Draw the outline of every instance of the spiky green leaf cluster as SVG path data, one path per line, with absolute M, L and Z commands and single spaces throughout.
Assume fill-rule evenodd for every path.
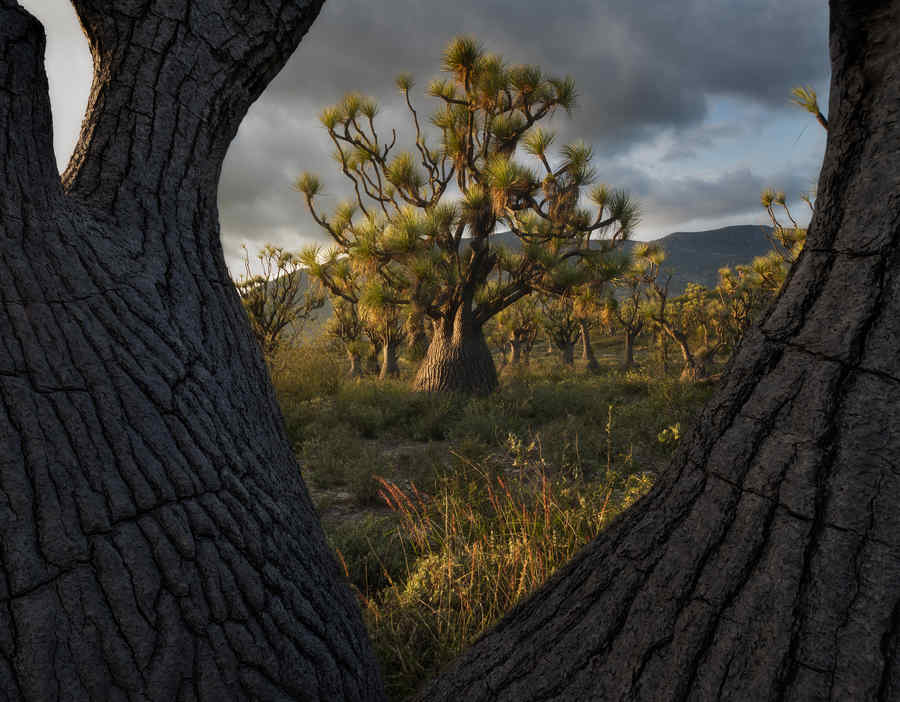
M 385 300 L 415 300 L 435 319 L 452 314 L 461 300 L 477 299 L 473 313 L 483 321 L 529 291 L 546 288 L 560 291 L 611 275 L 603 262 L 612 244 L 596 245 L 598 239 L 616 242 L 627 236 L 639 217 L 636 205 L 625 193 L 604 185 L 583 193 L 597 179 L 592 146 L 574 141 L 553 154 L 554 134 L 542 125 L 559 108 L 571 111 L 578 97 L 572 79 L 549 76 L 535 65 L 507 65 L 500 56 L 488 53 L 472 37 L 457 37 L 446 47 L 442 62 L 443 76 L 428 83 L 426 92 L 439 106 L 428 115 L 420 115 L 412 97 L 413 77 L 404 74 L 395 79 L 410 111 L 413 138 L 390 131 L 379 136 L 375 101 L 359 93 L 350 93 L 319 116 L 332 141 L 341 171 L 351 180 L 357 202 L 340 206 L 333 214 L 315 216 L 340 246 L 343 258 L 331 260 L 326 266 L 335 277 L 342 260 L 352 261 L 345 284 L 355 286 L 355 300 L 366 290 L 382 288 Z M 510 230 L 524 242 L 520 252 L 507 251 L 493 243 L 493 232 Z M 322 188 L 314 177 L 303 175 L 297 185 L 310 204 Z M 414 144 L 412 151 L 393 150 L 396 144 Z M 519 158 L 519 148 L 533 160 L 526 165 Z

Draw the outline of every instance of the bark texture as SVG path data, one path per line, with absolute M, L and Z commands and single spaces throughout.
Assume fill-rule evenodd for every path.
M 476 394 L 488 394 L 498 386 L 497 372 L 481 326 L 465 319 L 466 315 L 460 310 L 452 321 L 443 320 L 434 326 L 434 333 L 425 356 L 414 380 L 414 388 L 423 392 L 446 391 Z
M 216 191 L 222 160 L 244 114 L 295 48 L 320 9 L 321 2 L 76 0 L 75 5 L 90 40 L 96 72 L 82 138 L 62 181 L 55 167 L 41 25 L 11 0 L 0 0 L 0 534 L 0 697 L 11 700 L 78 700 L 381 699 L 380 684 L 353 596 L 340 577 L 290 450 L 261 356 L 226 269 L 219 239 Z
M 900 353 L 900 92 L 900 2 L 831 1 L 832 80 L 828 144 L 807 245 L 774 307 L 741 345 L 724 382 L 694 431 L 651 493 L 585 549 L 545 586 L 466 652 L 452 669 L 422 691 L 421 700 L 900 700 Z

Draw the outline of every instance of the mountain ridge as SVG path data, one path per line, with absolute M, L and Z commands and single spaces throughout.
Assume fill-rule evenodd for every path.
M 674 232 L 654 240 L 643 241 L 627 240 L 624 249 L 630 252 L 640 244 L 652 244 L 660 246 L 667 254 L 663 266 L 665 270 L 672 273 L 669 291 L 673 295 L 680 295 L 689 281 L 713 288 L 718 283 L 718 272 L 720 268 L 750 263 L 755 257 L 765 255 L 772 247 L 769 237 L 773 227 L 761 225 L 733 225 L 728 227 L 690 232 L 684 231 Z M 492 234 L 492 243 L 502 245 L 514 250 L 520 247 L 520 240 L 510 231 Z

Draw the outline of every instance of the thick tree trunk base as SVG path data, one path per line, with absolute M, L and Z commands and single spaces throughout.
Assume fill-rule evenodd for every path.
M 413 384 L 414 390 L 430 392 L 458 392 L 470 394 L 488 394 L 498 387 L 498 378 L 492 355 L 480 329 L 474 330 L 464 335 L 457 332 L 446 333 L 436 324 L 436 330 Z

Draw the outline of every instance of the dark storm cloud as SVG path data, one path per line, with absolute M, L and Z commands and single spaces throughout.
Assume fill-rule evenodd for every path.
M 361 90 L 375 96 L 382 105 L 381 124 L 406 128 L 393 80 L 399 72 L 412 72 L 420 90 L 438 73 L 442 49 L 454 35 L 470 34 L 511 63 L 534 63 L 553 75 L 572 75 L 580 92 L 579 103 L 571 119 L 559 115 L 551 124 L 562 140 L 581 138 L 593 144 L 600 159 L 628 164 L 629 156 L 668 135 L 669 148 L 658 150 L 655 163 L 603 175 L 611 182 L 629 187 L 642 202 L 647 219 L 670 231 L 688 219 L 754 211 L 755 192 L 774 181 L 790 193 L 808 189 L 806 168 L 794 189 L 789 174 L 766 183 L 760 175 L 768 166 L 751 158 L 755 171 L 737 170 L 728 156 L 706 178 L 666 176 L 646 170 L 665 165 L 665 173 L 679 173 L 680 165 L 716 154 L 720 144 L 753 143 L 749 114 L 776 121 L 786 113 L 790 88 L 802 84 L 824 85 L 827 77 L 827 7 L 821 0 L 681 0 L 528 0 L 393 0 L 376 4 L 368 0 L 330 0 L 287 66 L 251 110 L 227 156 L 220 189 L 223 243 L 233 265 L 241 239 L 252 249 L 269 240 L 293 248 L 322 236 L 291 184 L 303 169 L 319 173 L 330 196 L 321 203 L 330 209 L 346 189 L 329 158 L 331 148 L 316 118 L 320 110 L 350 90 Z M 86 68 L 81 93 L 74 91 L 73 67 L 87 63 L 86 45 L 68 4 L 54 0 L 34 0 L 25 4 L 63 34 L 50 37 L 48 64 L 55 63 L 62 79 L 55 82 L 58 134 L 75 133 L 91 76 Z M 731 97 L 730 125 L 716 126 L 707 122 L 710 98 Z M 433 106 L 420 92 L 414 93 L 421 112 L 428 113 Z
M 624 148 L 658 126 L 688 126 L 705 115 L 707 95 L 733 95 L 777 108 L 785 106 L 790 89 L 798 84 L 821 83 L 827 73 L 826 8 L 819 0 L 721 2 L 708 0 L 632 2 L 628 1 L 542 0 L 461 0 L 452 4 L 441 0 L 394 0 L 389 3 L 373 3 L 362 0 L 330 0 L 290 64 L 266 94 L 266 101 L 311 99 L 322 105 L 335 101 L 347 90 L 362 89 L 383 101 L 394 99 L 393 78 L 398 72 L 413 72 L 421 85 L 438 72 L 440 54 L 450 37 L 469 33 L 512 62 L 535 63 L 551 73 L 573 75 L 581 96 L 570 131 L 607 148 Z

